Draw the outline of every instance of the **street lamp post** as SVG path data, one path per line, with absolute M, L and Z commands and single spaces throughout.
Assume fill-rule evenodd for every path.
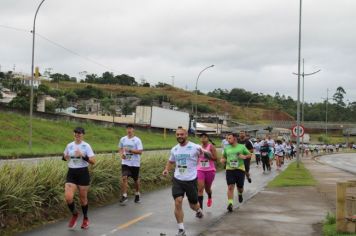
M 32 56 L 31 75 L 31 80 L 30 99 L 30 122 L 29 141 L 29 146 L 31 152 L 32 150 L 32 125 L 33 107 L 33 90 L 34 72 L 34 60 L 35 42 L 35 26 L 37 14 L 41 6 L 45 0 L 42 0 L 40 4 L 38 6 L 34 17 L 32 33 L 33 37 L 32 38 Z
M 326 139 L 328 134 L 328 129 L 327 125 L 328 121 L 328 106 L 329 94 L 328 96 L 329 92 L 329 90 L 327 87 L 327 96 L 328 97 L 324 98 L 321 99 L 325 99 L 326 104 L 325 117 L 325 133 Z
M 301 28 L 302 10 L 302 0 L 300 0 L 299 13 L 299 29 L 298 48 L 298 80 L 297 99 L 297 154 L 297 166 L 299 169 L 300 161 L 300 118 L 300 68 L 301 50 Z
M 197 106 L 198 90 L 197 85 L 198 87 L 198 81 L 201 74 L 206 70 L 210 68 L 214 67 L 214 65 L 211 65 L 207 67 L 200 71 L 196 80 L 195 91 L 196 91 L 195 108 L 195 132 L 197 128 Z

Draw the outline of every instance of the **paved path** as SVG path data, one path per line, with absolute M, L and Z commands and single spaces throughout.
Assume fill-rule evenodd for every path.
M 335 154 L 322 156 L 317 158 L 317 160 L 319 160 L 321 162 L 340 169 L 345 170 L 351 173 L 356 174 L 356 154 L 354 153 L 345 153 L 343 154 Z
M 22 235 L 49 235 L 64 236 L 81 235 L 90 236 L 94 235 L 98 236 L 121 235 L 156 235 L 175 235 L 177 228 L 173 212 L 173 201 L 170 187 L 162 190 L 149 193 L 142 195 L 142 204 L 135 204 L 131 197 L 127 206 L 121 206 L 117 203 L 112 205 L 95 209 L 90 209 L 89 216 L 92 223 L 90 229 L 83 231 L 78 227 L 73 231 L 67 230 L 67 219 L 57 223 L 51 224 L 30 232 L 23 233 Z M 211 208 L 204 207 L 205 216 L 202 220 L 195 218 L 195 213 L 188 208 L 188 201 L 184 199 L 185 225 L 188 235 L 197 235 L 216 222 L 226 213 L 226 185 L 224 171 L 217 174 L 213 187 L 213 198 L 214 202 Z M 244 196 L 245 202 L 252 197 L 258 192 L 263 189 L 266 184 L 277 175 L 276 170 L 267 175 L 262 174 L 261 169 L 257 169 L 254 163 L 251 169 L 253 184 L 245 183 L 246 189 Z

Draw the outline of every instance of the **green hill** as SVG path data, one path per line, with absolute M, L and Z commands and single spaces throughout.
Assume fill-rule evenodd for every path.
M 185 90 L 173 87 L 164 87 L 156 88 L 148 87 L 126 86 L 121 85 L 93 84 L 84 83 L 62 82 L 58 83 L 45 82 L 46 85 L 52 88 L 57 88 L 63 90 L 71 90 L 83 88 L 89 85 L 118 96 L 136 96 L 144 99 L 150 97 L 166 96 L 172 104 L 174 104 L 180 108 L 185 108 L 189 110 L 196 104 L 203 109 L 204 108 L 212 113 L 224 114 L 226 111 L 231 115 L 232 119 L 245 123 L 268 123 L 272 120 L 293 120 L 293 117 L 283 111 L 266 109 L 253 107 L 243 107 L 234 105 L 231 103 L 224 100 L 211 97 L 204 95 L 200 95 L 196 96 L 196 94 Z

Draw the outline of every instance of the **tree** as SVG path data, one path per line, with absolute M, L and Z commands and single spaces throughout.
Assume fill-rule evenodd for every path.
M 56 108 L 58 108 L 62 111 L 65 107 L 66 108 L 67 105 L 67 101 L 65 96 L 60 96 L 62 97 L 59 97 L 56 103 Z
M 46 85 L 42 84 L 40 84 L 38 88 L 38 92 L 42 94 L 46 94 L 45 95 L 49 93 L 50 88 Z
M 343 100 L 344 98 L 345 93 L 346 95 L 346 91 L 342 88 L 344 87 L 339 86 L 336 90 L 335 94 L 333 95 L 333 99 L 336 103 L 337 105 L 341 107 L 345 107 L 346 104 L 345 104 Z

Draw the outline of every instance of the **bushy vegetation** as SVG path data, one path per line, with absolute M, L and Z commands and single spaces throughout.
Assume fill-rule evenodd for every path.
M 60 160 L 45 160 L 33 165 L 15 164 L 7 164 L 0 166 L 0 225 L 5 226 L 2 229 L 3 233 L 21 229 L 31 226 L 60 218 L 69 214 L 64 199 L 64 190 L 65 178 L 67 170 L 67 163 Z M 106 204 L 119 198 L 120 187 L 121 165 L 118 157 L 109 155 L 97 158 L 97 162 L 94 166 L 90 167 L 91 182 L 91 186 L 88 197 L 91 206 Z M 163 177 L 161 174 L 168 157 L 168 152 L 149 156 L 143 154 L 141 172 L 142 192 L 148 191 L 166 186 L 170 184 L 171 177 Z

